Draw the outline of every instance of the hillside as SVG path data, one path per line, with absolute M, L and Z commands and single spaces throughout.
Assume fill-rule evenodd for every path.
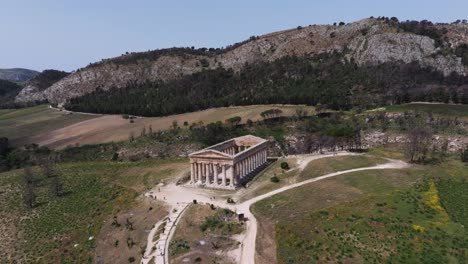
M 15 97 L 22 89 L 22 87 L 18 84 L 14 82 L 9 81 L 0 79 L 0 108 L 4 108 L 8 107 Z
M 74 109 L 106 113 L 117 113 L 126 112 L 144 115 L 160 115 L 237 104 L 274 103 L 313 103 L 338 104 L 336 108 L 348 108 L 354 105 L 341 105 L 351 99 L 365 101 L 353 95 L 356 91 L 366 95 L 370 92 L 380 98 L 402 91 L 419 95 L 422 91 L 442 89 L 443 97 L 450 101 L 460 100 L 468 94 L 466 77 L 468 61 L 468 23 L 436 24 L 427 21 L 415 22 L 400 22 L 395 18 L 370 18 L 348 24 L 342 23 L 335 25 L 314 25 L 258 36 L 222 49 L 175 48 L 138 53 L 131 53 L 92 64 L 62 79 L 43 91 L 20 93 L 16 101 L 27 102 L 43 98 L 53 103 L 64 103 L 77 98 L 70 106 Z M 133 108 L 134 101 L 147 108 L 158 107 L 163 100 L 165 104 L 178 106 L 163 110 L 151 111 Z M 212 101 L 190 100 L 195 96 L 214 98 L 220 97 L 213 90 L 217 91 L 227 98 Z M 337 102 L 311 96 L 322 92 L 331 96 L 341 95 Z M 352 80 L 343 84 L 336 83 L 330 91 L 329 86 L 336 74 L 340 80 Z M 110 108 L 99 109 L 95 106 L 103 104 L 122 105 L 121 109 Z M 117 89 L 122 90 L 122 99 L 132 95 L 128 101 L 112 97 Z M 94 92 L 95 101 L 88 103 L 89 97 L 79 98 Z M 272 79 L 266 68 L 275 69 Z M 149 93 L 153 93 L 143 103 L 139 101 Z M 379 99 L 371 104 L 381 104 L 388 101 Z M 320 83 L 309 83 L 319 75 Z M 219 89 L 232 81 L 233 86 Z M 283 100 L 282 96 L 292 94 L 291 98 Z M 173 91 L 184 84 L 182 91 Z M 403 100 L 409 97 L 402 93 Z M 260 70 L 260 77 L 255 77 Z M 246 75 L 252 78 L 241 78 Z M 291 57 L 298 58 L 295 62 Z M 339 72 L 335 69 L 338 64 Z
M 45 70 L 27 82 L 25 86 L 17 96 L 16 103 L 35 102 L 41 102 L 46 100 L 44 97 L 42 92 L 46 89 L 51 86 L 58 81 L 69 75 L 69 73 L 63 71 L 55 70 Z M 23 100 L 24 98 L 28 98 L 28 100 Z
M 0 79 L 5 80 L 11 81 L 20 82 L 26 81 L 34 77 L 40 73 L 38 72 L 33 70 L 18 68 L 14 68 L 10 69 L 0 69 Z

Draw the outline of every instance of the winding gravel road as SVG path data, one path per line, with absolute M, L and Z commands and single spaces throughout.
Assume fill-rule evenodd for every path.
M 246 224 L 246 230 L 239 240 L 241 242 L 241 246 L 239 250 L 235 251 L 233 256 L 238 263 L 247 264 L 255 264 L 255 246 L 257 230 L 257 220 L 250 210 L 251 205 L 257 202 L 272 196 L 304 185 L 340 175 L 348 173 L 369 170 L 394 169 L 403 169 L 410 165 L 400 160 L 388 159 L 388 163 L 369 167 L 365 167 L 336 172 L 328 174 L 315 178 L 289 185 L 255 197 L 239 204 L 227 204 L 225 199 L 212 200 L 213 195 L 209 190 L 197 188 L 189 188 L 182 186 L 178 186 L 171 184 L 164 187 L 157 194 L 158 197 L 163 197 L 164 201 L 174 208 L 178 206 L 182 203 L 190 203 L 195 199 L 201 203 L 210 203 L 222 208 L 228 208 L 239 213 L 243 213 L 247 219 Z M 297 155 L 299 165 L 299 169 L 304 169 L 309 162 L 316 159 L 340 155 L 357 155 L 352 153 L 342 152 L 337 154 L 311 155 Z M 162 264 L 166 262 L 156 257 L 155 264 Z M 147 241 L 152 244 L 156 244 L 152 239 L 152 231 Z M 165 248 L 160 250 L 167 253 L 169 249 Z M 150 251 L 148 246 L 146 254 L 151 255 Z M 164 243 L 167 247 L 170 243 Z

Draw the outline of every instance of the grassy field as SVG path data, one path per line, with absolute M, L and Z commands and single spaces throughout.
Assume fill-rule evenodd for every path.
M 440 104 L 434 104 L 412 103 L 407 104 L 389 106 L 385 107 L 386 111 L 394 112 L 416 111 L 421 112 L 432 113 L 436 115 L 446 116 L 459 117 L 468 118 L 468 105 L 462 105 Z
M 363 155 L 359 156 L 338 156 L 334 157 L 315 160 L 309 163 L 303 171 L 299 175 L 299 181 L 307 180 L 313 178 L 317 177 L 334 172 L 348 170 L 357 168 L 374 166 L 380 164 L 386 163 L 388 161 L 382 158 L 372 156 Z
M 37 134 L 54 130 L 79 122 L 98 117 L 96 116 L 77 114 L 68 114 L 51 109 L 46 105 L 42 105 L 34 107 L 13 110 L 0 110 L 0 137 L 8 137 L 11 141 L 11 143 L 17 145 L 30 142 L 30 137 Z
M 260 174 L 247 190 L 241 192 L 237 195 L 241 201 L 247 200 L 254 197 L 294 183 L 306 180 L 334 172 L 363 167 L 372 166 L 388 162 L 384 159 L 367 155 L 361 155 L 359 156 L 340 156 L 323 158 L 311 161 L 304 170 L 300 171 L 297 166 L 297 159 L 295 158 L 280 159 Z M 281 169 L 280 164 L 283 162 L 287 162 L 291 169 L 287 171 Z M 279 178 L 279 182 L 272 182 L 270 178 L 275 177 Z
M 138 118 L 132 123 L 118 115 L 105 115 L 101 116 L 78 114 L 68 114 L 51 109 L 44 105 L 16 110 L 0 110 L 0 137 L 7 137 L 11 139 L 13 144 L 17 145 L 32 142 L 56 148 L 63 148 L 70 145 L 96 144 L 128 140 L 130 135 L 139 136 L 143 128 L 149 129 L 150 125 L 153 131 L 169 129 L 175 120 L 181 127 L 185 122 L 189 124 L 201 122 L 205 124 L 218 121 L 224 121 L 231 117 L 240 116 L 243 124 L 249 119 L 255 121 L 261 119 L 261 112 L 274 108 L 280 108 L 285 116 L 291 116 L 295 114 L 296 109 L 301 108 L 307 110 L 309 114 L 314 113 L 314 108 L 309 106 L 265 105 L 234 107 L 215 108 L 197 112 L 161 117 Z
M 184 259 L 190 259 L 191 263 L 234 263 L 224 254 L 219 254 L 220 251 L 224 253 L 239 246 L 238 242 L 229 237 L 243 232 L 243 227 L 237 220 L 237 215 L 231 211 L 217 208 L 213 209 L 206 205 L 191 205 L 183 215 L 177 227 L 172 241 L 170 245 L 170 253 L 171 263 L 185 263 Z
M 441 164 L 424 166 L 415 166 L 406 170 L 364 171 L 338 176 L 282 193 L 261 201 L 253 206 L 253 211 L 261 222 L 257 246 L 259 263 L 320 263 L 324 262 L 345 263 L 464 263 L 468 256 L 468 242 L 466 228 L 466 214 L 468 207 L 465 182 L 468 178 L 468 166 L 454 159 Z M 262 241 L 275 240 L 276 255 L 269 255 Z
M 64 195 L 60 197 L 53 196 L 50 191 L 51 179 L 43 176 L 36 167 L 37 180 L 35 184 L 38 206 L 31 210 L 27 209 L 22 202 L 22 170 L 12 171 L 0 174 L 0 247 L 0 258 L 9 262 L 17 261 L 27 263 L 35 262 L 44 263 L 91 263 L 93 258 L 96 245 L 96 239 L 104 223 L 108 223 L 113 216 L 127 211 L 137 205 L 136 198 L 145 187 L 143 183 L 146 179 L 150 185 L 173 177 L 184 168 L 180 163 L 186 163 L 185 159 L 174 160 L 135 162 L 98 162 L 66 163 L 58 165 L 57 169 L 64 187 Z M 162 207 L 154 206 L 155 210 Z

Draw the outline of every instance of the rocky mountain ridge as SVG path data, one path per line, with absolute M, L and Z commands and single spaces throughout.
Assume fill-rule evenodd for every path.
M 33 78 L 26 82 L 24 87 L 18 94 L 15 101 L 18 103 L 25 103 L 33 101 L 39 102 L 47 100 L 43 91 L 51 86 L 65 77 L 69 75 L 69 73 L 63 71 L 53 70 L 45 70 Z
M 455 24 L 433 25 L 434 30 L 443 30 L 443 46 L 438 45 L 435 39 L 428 36 L 404 31 L 389 19 L 378 19 L 370 18 L 347 24 L 333 25 L 315 25 L 277 32 L 255 37 L 231 49 L 201 52 L 182 52 L 178 54 L 163 54 L 152 57 L 145 57 L 146 53 L 129 54 L 113 59 L 109 59 L 96 63 L 78 71 L 58 81 L 46 89 L 41 91 L 29 89 L 21 92 L 16 98 L 16 102 L 29 102 L 39 100 L 46 100 L 53 103 L 63 103 L 73 98 L 88 94 L 98 89 L 105 90 L 123 88 L 133 84 L 148 82 L 173 80 L 178 78 L 205 70 L 219 68 L 232 69 L 238 73 L 245 65 L 272 61 L 289 56 L 312 56 L 316 54 L 335 52 L 343 52 L 347 60 L 353 60 L 358 66 L 369 65 L 378 65 L 382 63 L 400 61 L 405 64 L 416 61 L 423 67 L 433 68 L 447 76 L 453 73 L 464 76 L 467 72 L 461 57 L 447 51 L 468 43 L 468 24 L 461 23 Z
M 20 82 L 26 81 L 38 75 L 40 73 L 38 72 L 33 70 L 18 68 L 13 68 L 11 69 L 0 69 L 0 79 L 9 81 Z

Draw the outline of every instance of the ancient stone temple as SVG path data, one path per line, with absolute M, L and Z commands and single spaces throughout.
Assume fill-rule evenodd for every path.
M 268 144 L 267 140 L 252 135 L 248 135 L 231 139 L 193 153 L 189 155 L 191 166 L 191 178 L 190 183 L 197 186 L 204 186 L 212 188 L 233 189 L 249 178 L 266 164 L 267 160 L 267 150 Z

